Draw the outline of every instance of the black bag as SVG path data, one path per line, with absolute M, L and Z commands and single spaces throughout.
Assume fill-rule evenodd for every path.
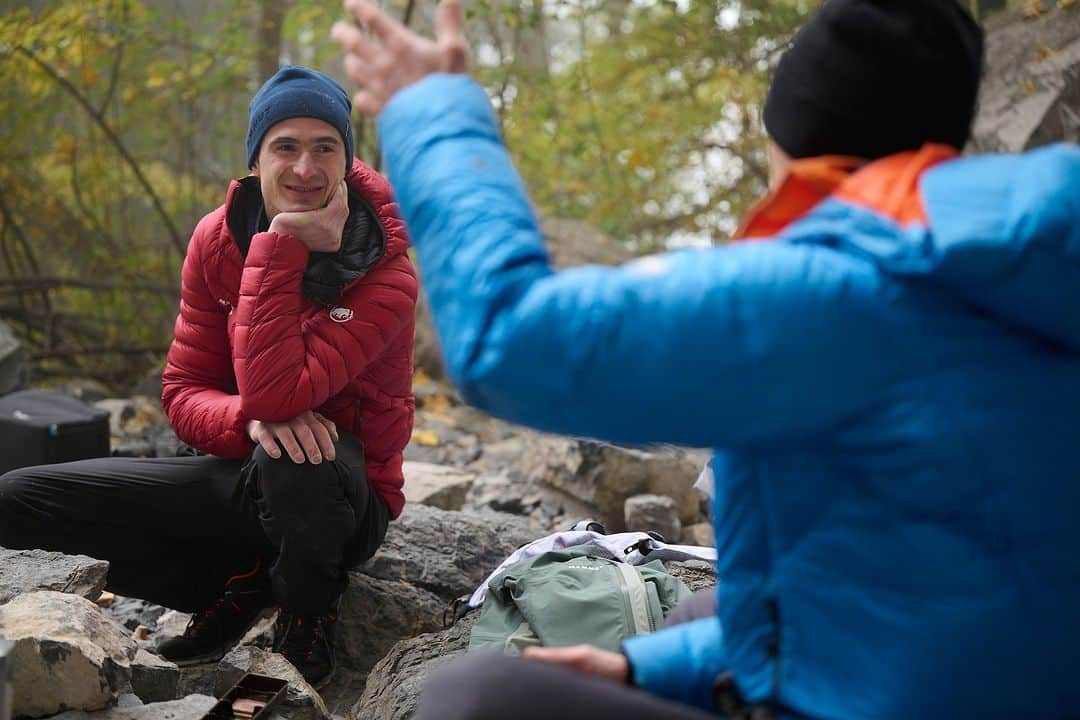
M 0 474 L 16 468 L 108 456 L 110 452 L 109 413 L 62 394 L 44 390 L 24 390 L 0 397 Z

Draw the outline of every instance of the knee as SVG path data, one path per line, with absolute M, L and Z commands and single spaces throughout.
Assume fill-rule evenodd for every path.
M 0 546 L 16 549 L 19 543 L 16 534 L 20 519 L 25 518 L 28 513 L 28 502 L 33 483 L 32 468 L 20 468 L 0 475 Z
M 492 688 L 499 688 L 500 693 L 506 690 L 505 682 L 512 678 L 506 677 L 507 657 L 496 653 L 474 653 L 459 657 L 436 670 L 426 681 L 419 700 L 417 720 L 502 720 L 506 715 L 506 705 L 494 699 Z
M 286 454 L 277 459 L 271 457 L 260 447 L 254 451 L 251 461 L 253 471 L 248 481 L 256 483 L 258 496 L 262 498 L 262 502 L 275 513 L 292 516 L 326 512 L 328 508 L 339 505 L 348 506 L 341 477 L 333 462 L 324 461 L 318 464 L 293 462 Z M 330 522 L 333 518 L 324 518 Z

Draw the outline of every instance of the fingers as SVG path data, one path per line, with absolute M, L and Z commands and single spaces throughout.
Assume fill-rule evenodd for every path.
M 330 421 L 323 422 L 318 415 L 314 413 L 310 413 L 310 418 L 307 426 L 312 434 L 322 457 L 329 461 L 335 460 L 335 450 L 334 439 L 326 423 Z
M 273 424 L 268 427 L 272 428 L 273 436 L 285 451 L 285 452 L 294 463 L 301 464 L 305 461 L 305 455 L 290 425 L 286 424 Z M 276 459 L 280 455 L 271 455 Z
M 451 43 L 465 40 L 464 31 L 464 22 L 462 8 L 459 0 L 444 0 L 438 5 L 435 24 L 436 37 L 438 41 Z
M 289 423 L 289 427 L 303 452 L 299 460 L 290 451 L 290 456 L 294 462 L 303 463 L 305 458 L 313 464 L 318 464 L 322 462 L 322 451 L 314 433 L 313 425 L 322 426 L 317 423 L 307 421 L 304 416 L 300 416 Z
M 361 30 L 344 22 L 336 22 L 331 29 L 331 37 L 342 49 L 360 59 L 366 64 L 370 64 L 379 54 L 378 46 L 366 37 Z M 354 83 L 357 78 L 353 77 Z
M 438 7 L 436 19 L 436 40 L 442 52 L 443 71 L 451 73 L 465 73 L 467 68 L 468 47 L 464 30 L 464 20 L 460 0 L 443 0 Z
M 316 412 L 312 412 L 313 417 L 325 427 L 335 442 L 338 441 L 340 438 L 334 422 Z
M 345 0 L 346 9 L 360 25 L 367 28 L 384 42 L 396 34 L 407 30 L 401 24 L 378 8 L 365 0 Z
M 266 426 L 258 421 L 250 421 L 248 428 L 248 433 L 251 440 L 263 448 L 263 449 L 272 459 L 279 459 L 281 454 L 281 450 L 272 433 L 268 430 Z

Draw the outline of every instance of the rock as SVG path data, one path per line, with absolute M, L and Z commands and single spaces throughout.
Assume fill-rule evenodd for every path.
M 349 712 L 348 720 L 407 720 L 412 717 L 423 683 L 433 670 L 465 652 L 467 648 L 472 627 L 480 613 L 472 612 L 449 629 L 440 632 L 421 635 L 398 643 L 371 671 L 361 697 Z
M 155 629 L 159 620 L 167 613 L 168 609 L 141 599 L 118 596 L 114 596 L 113 602 L 107 609 L 107 614 L 133 632 L 140 625 L 148 628 Z
M 28 364 L 26 354 L 21 344 L 7 324 L 0 322 L 0 396 L 26 387 L 28 376 Z
M 193 694 L 178 700 L 150 704 L 125 707 L 118 707 L 108 710 L 90 713 L 79 711 L 69 711 L 56 716 L 50 720 L 201 720 L 217 702 L 216 698 L 207 695 Z
M 391 581 L 401 581 L 422 587 L 446 601 L 473 591 L 496 566 L 517 547 L 536 538 L 538 534 L 522 519 L 511 515 L 493 514 L 481 517 L 419 505 L 409 505 L 399 518 L 391 523 L 383 544 L 375 556 L 356 571 L 373 578 Z
M 714 531 L 711 523 L 703 522 L 687 526 L 682 529 L 681 544 L 710 547 L 715 547 L 715 542 Z
M 146 396 L 137 395 L 130 398 L 113 398 L 97 401 L 94 406 L 110 413 L 110 432 L 113 437 L 122 438 L 135 435 L 143 436 L 168 423 L 161 406 L 159 399 L 153 399 Z
M 471 593 L 502 560 L 520 545 L 538 536 L 523 519 L 495 513 L 481 517 L 419 505 L 408 505 L 402 515 L 391 524 L 383 545 L 372 559 L 349 574 L 349 585 L 342 598 L 337 631 L 339 662 L 354 670 L 367 671 L 400 639 L 441 627 L 443 609 L 455 598 Z
M 1068 8 L 1059 3 L 1047 3 L 1047 12 L 1034 19 L 1025 19 L 1018 10 L 1002 13 L 987 22 L 985 63 L 979 103 L 970 149 L 976 152 L 1015 152 L 1059 141 L 1080 142 L 1080 5 L 1073 3 Z
M 536 511 L 543 499 L 535 490 L 534 486 L 524 481 L 516 481 L 503 474 L 477 476 L 467 493 L 461 509 L 473 513 L 498 512 L 516 515 L 529 515 Z
M 108 398 L 111 394 L 108 388 L 101 382 L 93 379 L 75 379 L 63 383 L 53 388 L 58 391 L 86 403 L 93 403 Z
M 131 680 L 130 664 L 136 653 L 136 645 L 123 627 L 106 617 L 94 603 L 76 595 L 50 591 L 22 594 L 0 607 L 0 635 L 14 642 L 14 714 L 35 717 L 54 714 L 65 709 L 97 710 L 106 707 Z
M 180 674 L 178 685 L 178 696 L 186 696 L 194 694 L 205 695 L 213 695 L 217 663 L 213 662 L 187 666 L 179 668 Z
M 421 462 L 405 462 L 403 466 L 405 481 L 404 489 L 407 502 L 427 505 L 446 510 L 460 510 L 465 500 L 466 495 L 475 480 L 474 474 L 450 467 Z
M 131 685 L 133 693 L 144 703 L 151 703 L 167 701 L 176 699 L 179 682 L 179 668 L 174 664 L 140 648 L 137 652 L 131 664 Z
M 624 529 L 624 504 L 627 498 L 641 494 L 666 495 L 674 500 L 681 523 L 692 524 L 700 520 L 700 504 L 698 491 L 692 487 L 706 456 L 702 452 L 667 448 L 646 450 L 632 449 L 608 444 L 544 434 L 531 433 L 520 466 L 514 470 L 524 477 L 563 491 L 586 504 L 583 517 L 594 517 L 604 524 L 609 532 L 618 532 Z
M 78 595 L 89 600 L 95 600 L 100 596 L 105 585 L 108 563 L 88 557 L 41 550 L 11 550 L 0 547 L 0 606 L 18 595 L 43 590 L 51 590 Z
M 669 543 L 678 543 L 682 534 L 682 528 L 675 501 L 671 498 L 663 495 L 644 494 L 629 497 L 624 503 L 624 515 L 625 527 L 630 530 L 653 531 L 659 533 Z
M 689 560 L 687 561 L 671 561 L 664 564 L 668 572 L 684 582 L 692 592 L 709 587 L 713 587 L 718 583 L 712 563 L 700 560 Z
M 250 672 L 282 679 L 288 682 L 285 698 L 274 709 L 275 716 L 285 720 L 331 720 L 331 716 L 318 693 L 306 682 L 301 674 L 282 656 L 255 647 L 239 646 L 230 651 L 218 664 L 214 679 L 214 695 L 221 698 L 245 673 Z
M 377 580 L 361 573 L 351 573 L 348 587 L 342 597 L 336 634 L 338 661 L 343 665 L 355 670 L 366 671 L 382 658 L 389 649 L 401 639 L 440 629 L 442 612 L 448 603 L 430 591 L 409 582 L 398 580 Z

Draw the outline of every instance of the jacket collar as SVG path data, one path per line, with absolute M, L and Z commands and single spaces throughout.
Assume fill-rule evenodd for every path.
M 349 191 L 349 216 L 345 223 L 341 249 L 335 253 L 311 252 L 302 283 L 302 296 L 309 301 L 330 306 L 338 300 L 343 289 L 374 267 L 385 254 L 387 247 L 386 229 L 371 204 L 350 186 Z M 269 222 L 266 216 L 258 177 L 249 176 L 233 183 L 226 201 L 226 224 L 242 256 L 246 258 L 252 238 L 256 233 L 268 231 Z
M 745 216 L 733 240 L 772 238 L 790 224 L 805 215 L 824 199 L 833 197 L 877 211 L 902 223 L 925 220 L 925 213 L 918 192 L 918 179 L 930 167 L 957 156 L 959 151 L 947 145 L 928 143 L 918 150 L 901 152 L 869 163 L 861 158 L 846 156 L 824 156 L 793 161 L 788 173 L 781 183 L 755 204 Z

